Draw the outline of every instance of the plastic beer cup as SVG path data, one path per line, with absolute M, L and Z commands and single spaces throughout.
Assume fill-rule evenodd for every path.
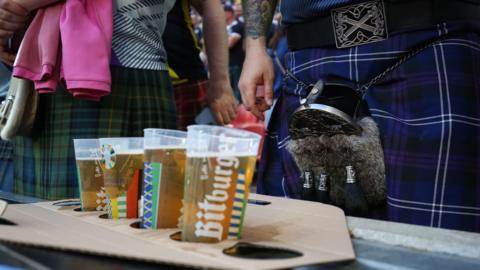
M 78 180 L 82 211 L 101 211 L 106 210 L 106 195 L 104 187 L 104 180 L 99 152 L 99 143 L 98 139 L 74 139 L 74 147 L 77 171 L 77 176 Z
M 104 170 L 104 176 L 105 188 L 107 195 L 107 205 L 108 217 L 113 219 L 126 218 L 138 218 L 138 205 L 141 191 L 140 186 L 142 182 L 144 153 L 143 137 L 131 137 L 129 138 L 99 138 L 100 148 L 100 154 L 102 161 L 102 166 Z
M 253 177 L 260 140 L 260 136 L 254 133 L 237 129 L 214 126 L 194 125 L 188 127 L 187 144 L 187 160 L 185 176 L 185 189 L 182 228 L 182 240 L 193 242 L 216 242 L 227 239 L 236 239 L 240 238 L 248 198 L 249 188 Z
M 143 227 L 152 229 L 161 228 L 174 228 L 178 227 L 184 191 L 184 177 L 186 157 L 186 142 L 187 132 L 174 130 L 160 129 L 144 129 L 145 149 L 145 161 L 144 176 L 143 199 Z

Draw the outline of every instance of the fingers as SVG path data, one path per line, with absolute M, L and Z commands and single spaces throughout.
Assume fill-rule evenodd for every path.
M 18 4 L 11 0 L 0 0 L 0 41 L 3 45 L 13 34 L 17 30 L 23 27 L 27 19 L 28 11 Z
M 266 103 L 265 98 L 265 87 L 262 85 L 258 85 L 257 88 L 256 96 L 256 100 L 255 105 L 260 112 L 263 112 L 269 109 L 271 107 Z
M 251 112 L 253 114 L 259 119 L 263 121 L 264 119 L 263 113 L 261 112 L 257 106 L 256 101 L 256 93 L 257 85 L 251 82 L 254 82 L 252 81 L 248 82 L 242 82 L 239 85 L 240 88 L 243 89 L 242 94 L 243 105 L 245 106 L 246 110 Z
M 0 29 L 1 29 L 8 32 L 12 32 L 12 33 L 17 30 L 21 28 L 26 23 L 22 22 L 15 22 L 5 21 L 0 19 Z
M 236 99 L 231 105 L 229 111 L 228 109 L 228 114 L 230 119 L 229 123 L 235 119 L 237 114 L 238 101 L 237 103 Z
M 218 125 L 226 125 L 233 121 L 236 116 L 237 101 L 233 95 L 229 80 L 210 80 L 207 91 L 207 103 L 211 110 L 216 120 Z
M 4 9 L 0 8 L 0 20 L 3 21 L 14 23 L 21 24 L 25 23 L 27 18 L 27 14 L 17 14 L 6 9 Z
M 222 111 L 223 124 L 221 125 L 228 125 L 233 119 L 230 118 L 230 116 L 227 111 Z
M 273 102 L 273 90 L 274 74 L 272 74 L 266 73 L 264 79 L 264 99 L 266 103 L 269 107 L 272 106 Z
M 236 117 L 236 115 L 238 104 L 237 100 L 231 94 L 229 102 L 228 101 L 225 107 L 227 109 L 223 112 L 225 113 L 224 118 L 226 121 L 225 125 L 226 124 L 228 124 L 232 122 Z
M 7 40 L 12 37 L 13 33 L 13 31 L 3 30 L 5 29 L 0 29 L 0 40 L 1 44 L 5 44 L 9 41 Z
M 5 10 L 16 15 L 25 17 L 26 16 L 29 14 L 28 10 L 19 4 L 11 0 L 0 0 L 0 9 Z
M 214 115 L 215 117 L 215 121 L 216 119 L 217 124 L 222 126 L 225 125 L 225 122 L 221 111 L 216 110 Z
M 229 105 L 228 103 L 226 107 L 225 105 L 225 109 L 223 112 L 224 125 L 230 124 L 236 117 L 236 102 L 234 102 L 232 101 Z
M 218 122 L 218 124 L 224 126 L 222 125 L 226 125 L 230 123 L 231 121 L 229 114 L 227 110 L 228 109 L 223 109 L 219 111 L 219 115 L 220 115 L 222 119 L 222 123 Z
M 258 118 L 264 120 L 263 111 L 269 108 L 272 103 L 273 82 L 274 72 L 273 65 L 270 57 L 266 53 L 264 49 L 259 50 L 254 50 L 249 54 L 247 56 L 245 60 L 239 85 L 242 94 L 242 98 L 246 109 L 250 111 Z M 266 101 L 263 94 L 258 91 L 263 87 L 264 88 L 264 92 L 268 94 L 268 101 Z M 260 85 L 259 89 L 256 88 Z
M 241 91 L 242 100 L 244 105 L 246 109 L 250 111 L 251 109 L 252 111 L 255 106 L 256 98 L 256 87 L 257 87 L 254 81 L 252 80 L 241 80 L 239 83 L 239 87 Z
M 253 107 L 249 110 L 247 107 L 248 112 L 249 111 L 259 119 L 259 120 L 264 121 L 264 116 L 263 112 L 259 111 L 259 109 L 255 106 Z
M 216 104 L 212 104 L 210 105 L 212 110 L 214 111 L 215 119 L 218 125 L 226 125 L 230 123 L 235 119 L 236 115 L 236 102 L 233 100 L 227 100 L 229 101 L 221 102 Z
M 8 40 L 8 39 L 12 37 L 14 32 L 23 27 L 27 19 L 28 11 L 18 4 L 10 0 L 0 0 L 0 44 L 5 44 Z

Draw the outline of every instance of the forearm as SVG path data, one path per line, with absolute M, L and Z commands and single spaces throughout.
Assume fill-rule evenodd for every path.
M 52 4 L 56 2 L 60 2 L 62 0 L 15 0 L 13 1 L 20 5 L 26 9 L 30 11 Z
M 228 80 L 228 52 L 227 43 L 226 26 L 223 8 L 218 0 L 196 0 L 192 2 L 196 10 L 200 12 L 203 18 L 204 40 L 210 73 L 210 78 L 213 80 Z
M 264 50 L 266 47 L 266 36 L 269 28 L 270 28 L 277 3 L 277 0 L 243 0 L 243 6 L 245 22 L 246 46 L 247 51 L 259 49 Z
M 274 72 L 272 61 L 266 52 L 266 39 L 267 31 L 271 25 L 274 12 L 277 4 L 277 0 L 243 0 L 243 6 L 245 23 L 246 31 L 245 30 L 246 38 L 246 56 L 239 84 L 242 95 L 242 99 L 245 106 L 251 112 L 258 118 L 264 120 L 263 112 L 272 105 Z M 259 102 L 257 96 L 262 93 L 258 93 L 259 85 L 262 85 L 264 90 L 263 94 L 264 98 Z

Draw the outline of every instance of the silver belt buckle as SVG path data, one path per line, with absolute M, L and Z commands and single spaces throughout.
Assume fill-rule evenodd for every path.
M 385 11 L 383 1 L 377 1 L 369 1 L 347 6 L 345 6 L 331 10 L 331 15 L 333 23 L 336 45 L 337 48 L 346 48 L 371 43 L 381 41 L 387 39 L 388 35 Z

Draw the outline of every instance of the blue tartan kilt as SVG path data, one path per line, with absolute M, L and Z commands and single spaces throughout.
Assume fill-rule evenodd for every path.
M 388 220 L 437 227 L 480 232 L 480 22 L 456 22 L 440 24 L 428 29 L 393 34 L 385 41 L 345 49 L 317 48 L 289 52 L 285 57 L 286 66 L 297 78 L 312 85 L 319 79 L 333 79 L 356 88 L 386 69 L 407 52 L 423 43 L 446 36 L 442 42 L 423 51 L 403 64 L 392 72 L 380 83 L 371 87 L 365 97 L 371 113 L 379 128 L 384 149 L 388 195 Z M 301 192 L 300 173 L 286 147 L 290 139 L 288 132 L 288 118 L 299 105 L 300 99 L 306 95 L 305 89 L 290 79 L 284 81 L 284 88 L 275 108 L 267 132 L 262 159 L 258 171 L 257 192 L 272 195 L 299 198 Z

